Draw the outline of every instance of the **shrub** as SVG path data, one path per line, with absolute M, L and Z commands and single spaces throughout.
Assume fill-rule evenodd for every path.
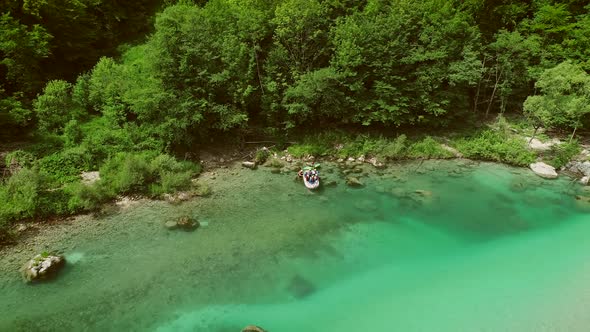
M 60 152 L 49 155 L 43 158 L 38 161 L 40 172 L 52 180 L 53 184 L 59 186 L 64 183 L 73 182 L 79 179 L 79 174 L 83 171 L 89 170 L 90 166 L 90 157 L 84 147 L 77 147 L 64 150 Z
M 8 179 L 5 184 L 0 185 L 0 223 L 6 224 L 9 222 L 18 219 L 34 217 L 38 206 L 39 195 L 42 185 L 42 180 L 37 170 L 25 168 L 23 168 Z
M 105 186 L 95 184 L 93 185 L 86 185 L 78 182 L 76 183 L 72 183 L 66 186 L 64 190 L 69 193 L 68 210 L 73 213 L 85 210 L 95 210 L 100 207 L 100 205 L 112 199 L 116 196 L 116 192 L 109 192 Z
M 7 154 L 5 158 L 5 166 L 10 169 L 29 168 L 33 166 L 35 159 L 34 155 L 28 152 L 20 150 L 16 150 Z
M 256 152 L 254 160 L 256 163 L 257 164 L 262 164 L 267 160 L 270 155 L 270 153 L 268 149 L 261 149 Z
M 407 152 L 407 148 L 406 144 L 407 140 L 407 136 L 403 134 L 392 140 L 382 140 L 385 142 L 380 145 L 379 151 L 376 151 L 376 156 L 378 157 L 390 159 L 401 159 L 405 157 Z
M 553 157 L 549 163 L 553 166 L 558 169 L 566 165 L 574 157 L 580 153 L 581 149 L 578 141 L 574 140 L 573 141 L 566 143 L 558 145 L 554 145 L 552 148 L 551 153 Z
M 455 142 L 456 147 L 465 157 L 469 158 L 493 161 L 504 162 L 510 164 L 522 166 L 527 165 L 535 161 L 536 155 L 528 149 L 524 140 L 491 130 L 484 130 L 475 136 L 470 138 L 464 138 L 460 139 Z
M 191 178 L 200 171 L 200 167 L 188 161 L 178 161 L 169 155 L 161 154 L 151 151 L 139 153 L 121 153 L 110 159 L 100 168 L 101 179 L 98 183 L 99 186 L 103 186 L 102 191 L 106 193 L 114 193 L 118 194 L 137 193 L 156 195 L 172 192 L 190 187 L 191 183 Z
M 429 136 L 428 136 L 421 141 L 416 142 L 409 146 L 407 154 L 409 157 L 416 158 L 439 158 L 441 159 L 454 157 L 452 153 L 442 148 L 441 144 Z

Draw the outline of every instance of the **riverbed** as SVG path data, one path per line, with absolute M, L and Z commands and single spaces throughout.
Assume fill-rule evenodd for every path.
M 367 331 L 536 331 L 587 331 L 590 321 L 590 209 L 574 197 L 590 193 L 570 179 L 544 180 L 525 170 L 502 165 L 458 160 L 402 163 L 380 170 L 364 165 L 355 174 L 365 185 L 357 189 L 346 186 L 342 170 L 335 164 L 325 164 L 321 170 L 325 182 L 333 180 L 338 184 L 310 193 L 291 173 L 275 174 L 263 167 L 254 171 L 234 166 L 204 175 L 198 180 L 212 187 L 212 195 L 176 205 L 150 200 L 133 201 L 99 215 L 82 216 L 40 229 L 22 244 L 2 250 L 0 277 L 0 331 L 191 331 L 234 332 L 251 323 L 273 332 L 362 330 Z M 27 286 L 20 279 L 18 268 L 37 251 L 58 250 L 65 254 L 68 264 L 54 281 Z M 168 231 L 163 224 L 186 214 L 199 220 L 202 226 L 194 232 Z

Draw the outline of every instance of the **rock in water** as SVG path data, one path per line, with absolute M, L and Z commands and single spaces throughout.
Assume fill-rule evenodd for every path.
M 558 175 L 554 167 L 549 165 L 542 162 L 538 162 L 536 163 L 530 164 L 530 167 L 533 172 L 541 177 L 548 179 L 554 179 L 558 177 Z
M 255 162 L 245 161 L 243 163 L 242 161 L 242 166 L 250 169 L 254 169 L 256 168 L 256 164 Z
M 173 230 L 177 228 L 178 226 L 176 221 L 168 221 L 165 223 L 165 227 L 170 230 Z
M 260 327 L 253 325 L 248 325 L 250 326 L 246 326 L 243 330 L 242 328 L 242 332 L 266 332 L 265 330 Z
M 176 223 L 177 227 L 186 231 L 192 231 L 198 228 L 200 224 L 199 223 L 198 221 L 188 216 L 184 216 L 179 218 L 179 219 Z
M 346 183 L 348 186 L 355 187 L 359 187 L 363 186 L 363 184 L 358 178 L 354 177 L 349 177 L 346 179 Z
M 46 253 L 43 253 L 36 256 L 23 265 L 21 269 L 21 273 L 23 278 L 26 282 L 32 282 L 36 281 L 50 278 L 54 276 L 65 264 L 65 258 L 60 255 L 54 255 Z
M 289 292 L 296 298 L 303 298 L 312 294 L 315 290 L 315 286 L 309 281 L 298 275 L 296 275 L 291 281 L 288 287 Z
M 195 219 L 188 216 L 183 216 L 178 219 L 179 220 L 173 221 L 168 221 L 163 225 L 169 230 L 181 229 L 187 231 L 192 231 L 196 229 L 200 226 L 200 223 L 196 220 Z
M 588 185 L 590 181 L 590 177 L 589 176 L 585 176 L 583 177 L 578 181 L 583 185 Z

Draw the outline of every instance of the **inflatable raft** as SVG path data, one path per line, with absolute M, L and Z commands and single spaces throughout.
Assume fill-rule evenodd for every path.
M 320 185 L 320 181 L 319 174 L 315 169 L 313 170 L 308 170 L 301 172 L 301 175 L 303 179 L 304 184 L 308 189 L 312 190 L 317 189 Z

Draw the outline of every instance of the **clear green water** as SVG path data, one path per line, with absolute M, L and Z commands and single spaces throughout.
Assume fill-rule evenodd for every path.
M 257 171 L 229 170 L 213 179 L 214 196 L 175 206 L 160 202 L 143 202 L 106 217 L 75 223 L 45 242 L 64 250 L 70 263 L 56 281 L 32 286 L 22 284 L 16 272 L 0 272 L 0 331 L 238 331 L 246 325 L 257 324 L 272 332 L 314 331 L 318 332 L 365 331 L 588 331 L 590 320 L 590 213 L 573 198 L 583 189 L 565 179 L 547 182 L 524 171 L 497 165 L 454 162 L 411 163 L 361 178 L 367 185 L 361 189 L 346 188 L 336 168 L 325 176 L 341 181 L 339 185 L 316 194 L 309 193 L 289 175 L 275 175 L 263 169 Z M 207 225 L 192 233 L 166 231 L 163 222 L 184 214 L 195 215 Z M 415 190 L 429 190 L 424 196 Z

